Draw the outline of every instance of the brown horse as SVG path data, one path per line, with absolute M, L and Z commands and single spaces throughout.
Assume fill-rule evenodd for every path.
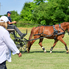
M 39 43 L 39 44 L 42 48 L 44 51 L 45 52 L 46 52 L 45 48 L 42 46 L 42 42 L 44 38 L 53 39 L 55 40 L 53 45 L 50 50 L 50 53 L 52 53 L 52 51 L 58 41 L 61 41 L 65 46 L 65 48 L 68 54 L 68 50 L 67 45 L 64 41 L 63 39 L 65 31 L 68 30 L 69 32 L 69 22 L 64 22 L 60 24 L 61 25 L 57 24 L 52 26 L 43 26 L 33 27 L 31 31 L 31 32 L 28 43 L 28 52 L 29 52 L 32 45 L 36 40 L 36 39 L 40 38 Z M 32 39 L 33 36 L 34 38 L 34 40 L 30 40 Z

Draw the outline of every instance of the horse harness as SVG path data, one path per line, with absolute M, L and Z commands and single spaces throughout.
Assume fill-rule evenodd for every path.
M 41 38 L 50 37 L 53 35 L 54 35 L 54 39 L 56 40 L 56 37 L 59 35 L 65 34 L 65 32 L 64 30 L 59 23 L 59 30 L 56 30 L 54 24 L 53 27 L 54 32 L 52 34 L 48 35 L 44 34 L 44 30 L 46 26 L 44 26 L 42 33 L 40 33 L 40 29 L 41 25 L 39 28 L 38 34 L 36 34 L 33 36 L 38 35 L 44 35 L 46 37 L 41 36 Z M 64 32 L 60 32 L 60 29 L 62 29 L 63 31 Z
M 54 39 L 56 39 L 56 36 L 60 35 L 65 34 L 65 33 L 64 29 L 62 28 L 60 24 L 59 25 L 59 30 L 56 30 L 54 25 L 53 24 L 54 35 Z M 60 32 L 60 30 L 61 28 L 64 32 Z
M 40 35 L 45 35 L 38 38 L 29 40 L 26 41 L 30 41 L 40 39 L 48 37 L 51 37 L 54 33 L 54 38 L 56 41 L 56 37 L 59 35 L 65 34 L 65 33 L 64 29 L 62 28 L 60 24 L 59 23 L 59 28 L 63 30 L 64 32 L 60 32 L 60 30 L 56 30 L 54 24 L 53 27 L 54 32 L 51 34 L 50 35 L 44 34 L 44 30 L 46 26 L 45 25 L 41 34 L 40 31 L 40 27 L 42 26 L 39 26 L 39 29 L 38 34 L 34 34 L 33 36 Z M 59 33 L 58 34 L 58 32 L 59 32 Z

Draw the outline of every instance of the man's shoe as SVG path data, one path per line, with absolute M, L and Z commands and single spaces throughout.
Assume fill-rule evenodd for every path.
M 21 37 L 22 40 L 23 38 L 26 34 L 22 34 Z

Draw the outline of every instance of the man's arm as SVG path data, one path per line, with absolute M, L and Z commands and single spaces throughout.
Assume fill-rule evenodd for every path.
M 8 24 L 16 24 L 16 21 L 11 22 L 9 21 L 8 20 Z
M 18 54 L 19 57 L 23 56 L 22 55 L 16 46 L 12 39 L 11 39 L 9 34 L 8 31 L 6 31 L 3 36 L 3 39 L 6 45 L 6 47 L 7 45 L 9 49 L 13 52 L 15 53 L 13 54 Z

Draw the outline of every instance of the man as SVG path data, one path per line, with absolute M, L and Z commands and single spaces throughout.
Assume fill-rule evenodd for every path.
M 20 33 L 22 32 L 14 25 L 12 24 L 16 24 L 16 21 L 11 22 L 13 21 L 11 19 L 10 15 L 11 17 L 11 12 L 9 10 L 7 13 L 7 16 L 9 20 L 8 24 L 8 28 L 6 29 L 15 29 L 18 34 L 20 35 L 21 39 L 27 34 Z M 15 32 L 13 32 L 15 39 L 16 37 Z
M 7 22 L 9 21 L 7 17 L 5 15 L 4 18 L 2 18 L 4 17 L 0 18 L 0 69 L 7 69 L 6 65 L 6 61 L 12 62 L 11 61 L 11 52 L 12 50 L 13 54 L 18 54 L 19 57 L 23 56 L 22 55 L 18 49 L 17 48 L 13 41 L 10 37 L 10 36 L 9 32 L 4 28 L 7 28 Z

